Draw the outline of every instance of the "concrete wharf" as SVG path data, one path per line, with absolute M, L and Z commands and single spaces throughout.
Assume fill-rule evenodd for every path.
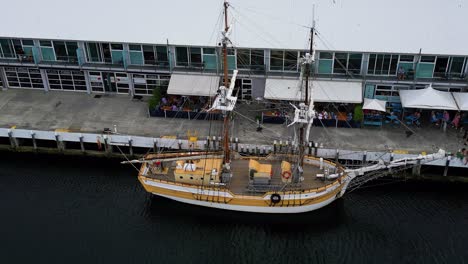
M 92 95 L 62 92 L 45 92 L 30 90 L 10 90 L 0 92 L 0 145 L 7 149 L 24 150 L 29 149 L 35 151 L 48 149 L 60 152 L 117 155 L 123 152 L 128 155 L 137 156 L 158 148 L 177 149 L 204 148 L 219 149 L 219 134 L 215 131 L 221 131 L 221 122 L 213 121 L 210 128 L 209 121 L 174 118 L 157 118 L 148 116 L 146 102 L 130 100 L 127 96 L 111 95 L 95 99 Z M 374 161 L 381 159 L 385 160 L 396 159 L 405 156 L 417 156 L 422 153 L 436 152 L 438 147 L 454 154 L 462 146 L 460 132 L 450 129 L 444 130 L 437 128 L 410 128 L 417 133 L 408 138 L 405 132 L 405 128 L 385 126 L 381 128 L 369 128 L 353 129 L 347 128 L 313 127 L 308 151 L 320 157 L 345 161 L 350 164 Z M 247 118 L 236 117 L 234 121 L 232 148 L 243 153 L 266 154 L 270 152 L 288 152 L 292 149 L 291 138 L 280 136 L 288 134 L 286 126 L 277 124 L 265 124 L 261 133 L 256 131 L 257 125 L 250 121 L 255 115 L 255 105 L 240 105 L 240 113 Z M 429 165 L 468 168 L 460 160 L 449 155 L 446 159 L 432 162 Z M 197 141 L 189 140 L 189 136 L 195 134 Z M 104 128 L 109 128 L 112 133 L 108 134 L 103 132 Z

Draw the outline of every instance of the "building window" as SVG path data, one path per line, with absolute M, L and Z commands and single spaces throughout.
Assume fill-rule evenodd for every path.
M 263 70 L 264 68 L 264 51 L 262 50 L 239 49 L 237 49 L 237 50 L 237 67 L 241 69 Z
M 414 55 L 400 55 L 400 62 L 414 62 Z
M 206 54 L 210 54 L 215 55 L 216 53 L 216 52 L 215 48 L 203 48 L 203 53 Z
M 298 59 L 298 52 L 296 51 L 287 51 L 285 52 L 284 65 L 284 70 L 287 71 L 297 71 Z
M 250 61 L 250 50 L 248 49 L 238 49 L 237 52 L 237 67 L 240 69 L 250 69 L 251 62 Z
M 435 56 L 421 56 L 420 62 L 433 63 L 435 62 Z
M 101 62 L 102 60 L 101 52 L 99 43 L 93 42 L 88 42 L 87 44 L 86 42 L 88 56 L 88 60 L 91 62 Z
M 251 65 L 256 68 L 264 68 L 264 50 L 251 50 L 251 55 L 250 57 L 251 61 Z
M 353 74 L 360 74 L 361 70 L 362 58 L 362 54 L 355 54 L 351 53 L 350 55 L 349 53 L 348 66 L 348 71 Z
M 463 67 L 465 63 L 465 58 L 463 57 L 451 57 L 450 60 L 449 70 L 450 74 L 461 75 L 463 74 Z
M 43 47 L 52 47 L 52 45 L 51 41 L 41 40 L 40 42 L 40 46 Z
M 393 54 L 370 54 L 369 59 L 368 70 L 368 74 L 371 75 L 396 75 L 399 55 Z
M 143 49 L 144 63 L 147 64 L 156 64 L 156 60 L 154 52 L 153 46 L 145 45 L 143 45 Z
M 129 50 L 132 51 L 141 51 L 141 45 L 137 45 L 131 44 L 129 46 Z
M 0 39 L 0 56 L 8 58 L 14 58 L 15 56 L 15 55 L 11 40 L 9 39 Z
M 50 90 L 63 90 L 82 91 L 86 91 L 87 89 L 85 80 L 84 73 L 79 71 L 55 70 L 47 70 L 46 74 L 49 82 Z
M 168 63 L 168 56 L 167 47 L 165 46 L 156 46 L 157 59 L 159 63 L 169 64 Z
M 447 70 L 448 66 L 449 58 L 444 56 L 437 56 L 434 71 L 434 77 L 445 77 L 446 75 Z
M 103 58 L 105 63 L 112 63 L 112 58 L 111 49 L 109 43 L 101 43 Z
M 270 70 L 275 71 L 283 71 L 284 55 L 284 51 L 282 50 L 271 50 L 270 55 Z
M 12 88 L 30 88 L 43 89 L 44 87 L 41 75 L 39 69 L 25 68 L 19 68 L 21 67 L 16 68 L 5 68 L 5 74 L 7 78 L 8 86 Z
M 202 63 L 201 48 L 190 47 L 190 65 L 194 67 L 202 67 Z
M 78 46 L 77 42 L 66 42 L 66 46 L 68 55 L 69 61 L 73 62 L 78 60 L 77 52 Z
M 347 72 L 347 58 L 348 54 L 346 53 L 335 53 L 334 56 L 334 60 L 333 73 L 336 74 L 346 74 Z
M 170 75 L 162 75 L 150 74 L 146 75 L 142 74 L 133 74 L 133 79 L 135 94 L 142 95 L 151 95 L 154 89 L 160 89 L 162 94 L 165 94 L 167 90 L 170 78 Z
M 53 61 L 57 60 L 54 49 L 52 43 L 52 41 L 42 40 L 40 42 L 40 47 L 42 55 L 42 59 L 45 61 Z
M 176 47 L 176 65 L 179 66 L 188 66 L 189 63 L 188 58 L 188 48 L 186 47 Z
M 23 39 L 22 41 L 22 45 L 25 46 L 34 46 L 34 44 L 33 40 L 27 39 Z
M 111 49 L 114 50 L 121 50 L 119 51 L 123 50 L 123 44 L 117 44 L 113 43 L 115 44 L 111 44 Z
M 319 54 L 319 58 L 322 59 L 333 59 L 333 54 L 329 52 L 320 52 Z
M 65 43 L 64 41 L 54 41 L 53 43 L 56 56 L 56 59 L 62 61 L 67 61 L 68 59 L 68 55 Z

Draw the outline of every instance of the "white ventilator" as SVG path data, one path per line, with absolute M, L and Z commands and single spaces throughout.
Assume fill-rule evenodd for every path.
M 212 106 L 208 111 L 214 110 L 231 111 L 233 110 L 235 106 L 237 101 L 237 97 L 236 96 L 232 96 L 238 71 L 234 69 L 233 74 L 233 76 L 232 76 L 229 88 L 227 88 L 224 86 L 220 86 L 218 94 L 213 102 Z

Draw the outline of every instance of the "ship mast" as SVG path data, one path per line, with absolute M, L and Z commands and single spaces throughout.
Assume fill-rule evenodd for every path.
M 228 9 L 229 3 L 225 0 L 224 1 L 224 18 L 225 22 L 224 37 L 222 42 L 223 48 L 223 61 L 224 83 L 223 81 L 224 87 L 228 87 L 228 81 L 229 83 L 228 74 L 227 50 L 228 41 L 227 37 L 229 29 L 228 20 Z M 229 135 L 229 117 L 227 111 L 223 111 L 224 122 L 223 123 L 223 131 L 224 133 L 223 138 L 224 160 L 225 165 L 230 163 Z
M 230 159 L 229 136 L 229 129 L 230 125 L 229 118 L 229 112 L 233 111 L 237 101 L 237 97 L 233 96 L 233 92 L 238 71 L 236 70 L 233 71 L 231 80 L 229 82 L 228 71 L 227 52 L 228 47 L 231 43 L 229 37 L 231 30 L 231 26 L 228 25 L 228 21 L 227 10 L 230 4 L 225 0 L 224 3 L 225 25 L 224 31 L 222 31 L 222 35 L 223 69 L 223 85 L 219 87 L 217 95 L 210 110 L 217 110 L 222 111 L 224 120 L 223 125 L 223 136 L 224 168 L 226 172 L 230 172 Z
M 305 62 L 304 60 L 305 68 L 305 95 L 304 102 L 305 106 L 310 108 L 311 107 L 310 102 L 311 104 L 309 93 L 309 80 L 310 72 L 311 60 L 306 54 Z M 303 164 L 303 159 L 305 151 L 304 132 L 305 128 L 306 130 L 307 124 L 302 123 L 300 127 L 299 132 L 299 164 L 302 168 Z M 313 56 L 313 43 L 314 31 L 314 27 L 311 27 L 310 32 L 310 39 L 309 56 Z

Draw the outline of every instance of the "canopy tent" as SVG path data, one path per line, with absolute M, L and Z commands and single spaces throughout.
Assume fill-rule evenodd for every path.
M 364 102 L 362 109 L 367 110 L 374 110 L 384 112 L 386 112 L 386 101 L 375 99 L 370 99 L 366 98 L 365 97 Z
M 428 109 L 451 110 L 458 110 L 458 108 L 451 94 L 452 93 L 435 90 L 430 84 L 426 89 L 408 90 L 400 90 L 399 92 L 402 105 L 403 108 L 411 108 Z
M 330 102 L 353 103 L 362 103 L 362 82 L 338 81 L 318 81 L 314 80 L 312 83 L 311 95 L 315 103 L 316 102 Z M 266 78 L 264 99 L 276 100 L 299 101 L 304 100 L 305 92 L 301 91 L 301 83 L 299 79 L 288 79 Z
M 196 96 L 215 96 L 219 87 L 220 76 L 206 75 L 182 74 L 172 74 L 170 79 L 169 86 L 167 92 L 169 94 L 175 95 Z
M 453 97 L 454 97 L 457 104 L 460 110 L 464 111 L 468 111 L 468 94 L 467 92 L 461 93 L 463 92 L 453 92 Z

